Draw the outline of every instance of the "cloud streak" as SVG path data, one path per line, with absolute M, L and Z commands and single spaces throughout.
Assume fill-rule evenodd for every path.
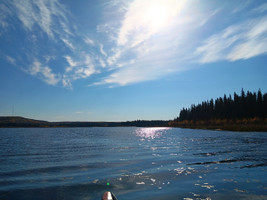
M 114 50 L 114 54 L 107 58 L 108 65 L 117 67 L 114 72 L 97 84 L 107 84 L 123 86 L 140 82 L 158 79 L 166 75 L 183 71 L 191 68 L 191 63 L 198 63 L 202 64 L 226 60 L 233 62 L 242 59 L 247 59 L 267 53 L 267 16 L 262 14 L 266 9 L 266 4 L 262 4 L 256 8 L 251 8 L 246 19 L 247 20 L 235 20 L 235 24 L 229 24 L 219 31 L 214 30 L 204 36 L 196 34 L 207 29 L 212 29 L 217 25 L 212 24 L 212 20 L 223 13 L 230 12 L 222 7 L 211 8 L 207 11 L 200 12 L 190 16 L 189 8 L 195 3 L 192 1 L 180 1 L 178 5 L 176 1 L 142 1 L 136 0 L 129 5 L 115 39 L 117 46 Z M 168 23 L 162 24 L 154 24 L 153 18 L 146 17 L 150 10 L 156 8 L 157 4 L 166 6 L 169 12 L 166 16 Z M 241 11 L 239 4 L 231 8 L 233 17 L 239 8 L 239 16 Z M 249 13 L 254 13 L 261 14 L 257 17 L 252 14 L 249 17 Z M 196 37 L 195 41 L 191 40 Z
M 166 61 L 166 59 L 171 58 L 176 51 L 175 47 L 181 38 L 175 39 L 173 34 L 169 34 L 169 30 L 177 31 L 175 25 L 177 24 L 176 19 L 183 10 L 186 5 L 186 1 L 163 0 L 148 0 L 146 1 L 136 0 L 129 4 L 115 38 L 113 33 L 111 39 L 115 41 L 115 46 L 112 51 L 106 59 L 106 63 L 114 72 L 97 84 L 127 85 L 150 80 L 154 80 L 169 73 L 174 70 L 173 66 L 168 66 L 173 61 Z M 165 50 L 168 52 L 161 52 L 161 50 Z M 175 69 L 178 72 L 181 69 Z
M 68 40 L 63 38 L 61 38 L 61 39 L 68 48 L 70 48 L 70 50 L 74 51 L 75 49 L 74 45 Z
M 262 13 L 266 11 L 267 11 L 267 3 L 265 3 L 261 5 L 260 6 L 255 8 L 255 9 L 252 10 L 257 13 Z
M 200 7 L 199 1 L 189 0 L 135 0 L 128 2 L 116 0 L 100 4 L 105 6 L 102 13 L 102 24 L 96 23 L 93 28 L 80 24 L 80 20 L 75 18 L 63 3 L 56 0 L 23 0 L 19 1 L 11 0 L 0 4 L 0 11 L 4 11 L 0 15 L 0 38 L 8 28 L 18 32 L 22 26 L 24 40 L 16 40 L 23 55 L 16 55 L 16 51 L 6 53 L 5 58 L 12 65 L 20 66 L 23 70 L 50 85 L 58 85 L 71 89 L 74 81 L 86 79 L 90 85 L 98 85 L 121 86 L 159 79 L 165 76 L 193 68 L 192 63 L 204 64 L 225 60 L 232 62 L 242 59 L 247 59 L 267 53 L 267 3 L 248 8 L 253 4 L 249 2 L 242 6 L 235 4 L 227 7 L 220 4 L 213 6 L 204 2 Z M 22 65 L 20 56 L 25 57 Z M 14 24 L 10 23 L 13 19 L 17 19 Z M 21 27 L 17 28 L 18 23 Z
M 85 44 L 89 45 L 89 49 L 95 45 L 99 45 L 99 54 L 105 57 L 108 55 L 104 50 L 103 44 L 97 42 L 85 35 L 76 31 L 77 27 L 73 24 L 73 18 L 70 13 L 62 3 L 57 0 L 49 0 L 45 1 L 39 0 L 26 0 L 16 1 L 11 0 L 5 3 L 0 3 L 0 8 L 4 14 L 0 16 L 0 26 L 11 27 L 13 26 L 7 22 L 12 18 L 18 19 L 24 30 L 27 35 L 31 35 L 33 39 L 25 42 L 22 47 L 25 59 L 24 63 L 19 63 L 15 56 L 11 56 L 5 55 L 6 59 L 10 64 L 18 66 L 24 71 L 40 79 L 50 85 L 57 85 L 61 84 L 64 87 L 71 89 L 73 80 L 85 79 L 98 72 L 96 69 L 95 62 L 102 68 L 106 66 L 105 61 L 99 56 L 92 56 L 92 54 L 88 52 L 88 46 L 84 45 Z M 59 63 L 62 57 L 64 62 L 60 62 L 60 66 L 51 64 L 55 62 Z M 53 71 L 57 71 L 57 73 L 53 73 Z M 16 12 L 11 12 L 12 10 Z
M 213 35 L 206 39 L 202 45 L 196 49 L 195 54 L 196 56 L 200 56 L 198 62 L 203 63 L 207 63 L 214 62 L 222 60 L 234 61 L 242 59 L 247 59 L 263 54 L 267 53 L 267 16 L 248 20 L 242 23 L 230 26 L 225 29 L 219 33 Z
M 31 66 L 27 71 L 30 74 L 34 76 L 38 77 L 48 84 L 51 85 L 57 85 L 57 83 L 61 80 L 60 75 L 58 75 L 52 72 L 52 69 L 47 66 L 44 66 L 37 60 L 33 62 Z
M 54 38 L 55 34 L 59 34 L 54 30 L 53 26 L 62 26 L 62 29 L 65 30 L 70 31 L 66 29 L 66 21 L 67 17 L 65 15 L 64 10 L 65 10 L 64 6 L 57 1 L 55 0 L 50 0 L 44 1 L 38 0 L 34 1 L 28 0 L 22 0 L 20 1 L 10 1 L 11 3 L 16 9 L 19 20 L 23 23 L 24 27 L 30 31 L 32 31 L 35 25 L 36 26 L 37 26 L 51 38 Z
M 149 0 L 145 1 L 139 0 L 135 0 L 130 6 L 125 16 L 118 34 L 117 42 L 119 46 L 128 44 L 131 48 L 141 43 L 160 31 L 161 29 L 165 27 L 167 23 L 179 14 L 180 10 L 182 10 L 186 2 L 183 0 L 179 1 L 169 0 L 161 1 L 163 0 Z

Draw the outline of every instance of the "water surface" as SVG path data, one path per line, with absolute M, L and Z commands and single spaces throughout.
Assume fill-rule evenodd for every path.
M 152 199 L 156 200 L 177 199 L 187 200 L 194 199 L 267 199 L 267 133 L 254 133 L 196 130 L 173 128 L 151 128 L 118 127 L 110 128 L 34 128 L 0 129 L 0 199 L 91 199 L 101 199 L 101 195 L 108 190 L 113 191 L 120 200 L 139 200 Z

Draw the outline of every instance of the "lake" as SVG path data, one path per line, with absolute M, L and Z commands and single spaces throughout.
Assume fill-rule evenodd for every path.
M 183 200 L 200 199 L 267 199 L 267 132 L 236 132 L 166 128 L 113 127 L 115 128 L 32 128 L 0 129 L 0 199 L 53 199 L 100 200 L 102 195 L 106 191 L 113 191 L 119 200 L 156 200 L 179 199 Z

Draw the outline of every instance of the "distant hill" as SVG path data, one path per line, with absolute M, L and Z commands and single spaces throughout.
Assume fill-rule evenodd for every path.
M 0 117 L 0 127 L 44 127 L 49 126 L 50 123 L 46 121 L 36 120 L 22 117 L 16 116 L 17 117 L 4 116 Z
M 17 127 L 125 127 L 123 126 L 128 127 L 132 126 L 139 127 L 164 127 L 168 126 L 169 121 L 155 120 L 150 120 L 152 121 L 146 120 L 141 120 L 122 122 L 51 122 L 38 120 L 30 119 L 22 117 L 15 117 L 3 116 L 5 117 L 0 117 L 0 128 Z

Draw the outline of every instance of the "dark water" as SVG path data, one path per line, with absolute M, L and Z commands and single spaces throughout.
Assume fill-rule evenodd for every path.
M 180 199 L 184 200 L 197 199 L 267 199 L 267 133 L 247 133 L 216 131 L 181 129 L 151 128 L 47 128 L 40 129 L 34 128 L 26 129 L 0 129 L 0 199 L 57 199 L 94 200 L 101 199 L 101 195 L 108 190 L 113 191 L 119 200 L 155 200 Z

